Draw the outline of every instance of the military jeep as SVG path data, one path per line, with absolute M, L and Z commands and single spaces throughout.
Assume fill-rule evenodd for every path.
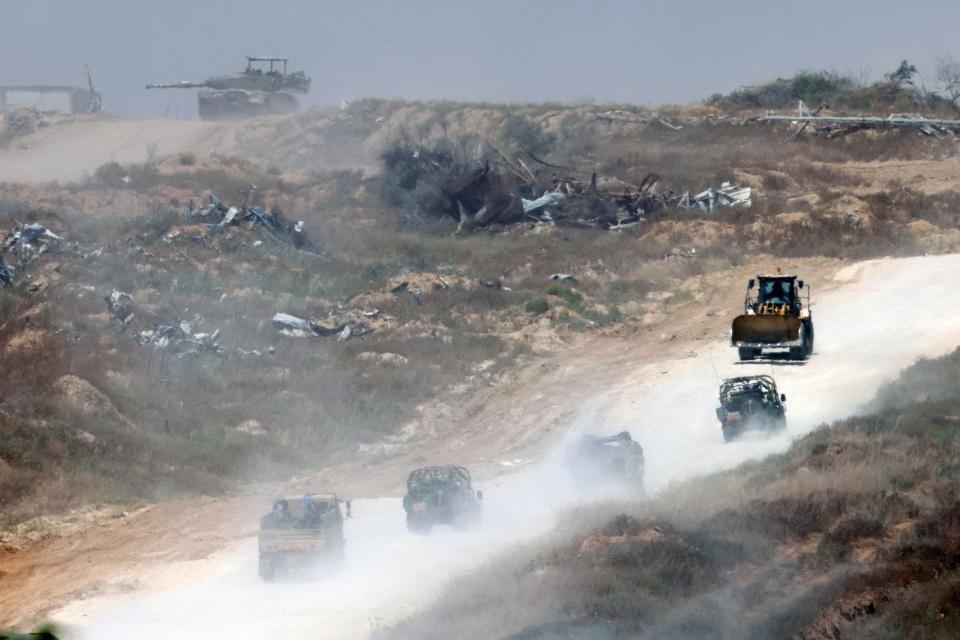
M 641 445 L 632 438 L 629 432 L 624 431 L 612 436 L 582 435 L 568 449 L 565 458 L 566 465 L 578 480 L 589 482 L 610 482 L 625 483 L 642 489 L 645 463 L 644 453 Z
M 786 428 L 785 407 L 786 396 L 778 392 L 774 378 L 765 375 L 730 378 L 723 381 L 719 391 L 720 406 L 716 410 L 716 415 L 721 425 L 724 441 L 729 442 L 741 436 L 745 431 L 754 430 L 777 432 Z
M 463 467 L 448 465 L 421 468 L 414 471 L 407 478 L 407 492 L 403 499 L 403 507 L 405 511 L 408 530 L 414 533 L 422 534 L 429 533 L 434 525 L 443 524 L 462 530 L 470 528 L 479 524 L 481 518 L 483 491 L 473 491 L 470 473 Z

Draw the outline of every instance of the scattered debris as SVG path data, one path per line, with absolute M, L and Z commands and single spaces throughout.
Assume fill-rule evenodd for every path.
M 856 131 L 871 129 L 915 128 L 925 135 L 938 137 L 939 133 L 949 131 L 960 132 L 960 120 L 930 118 L 917 114 L 893 114 L 886 116 L 871 115 L 841 116 L 820 115 L 820 108 L 812 112 L 803 101 L 799 101 L 797 115 L 793 116 L 769 114 L 759 119 L 763 122 L 788 122 L 797 125 L 797 129 L 791 136 L 791 140 L 797 139 L 810 124 L 815 125 L 814 131 L 829 138 L 847 135 Z
M 695 207 L 711 212 L 718 206 L 751 206 L 751 188 L 725 183 L 695 195 L 655 189 L 661 177 L 654 173 L 647 174 L 638 186 L 593 173 L 588 184 L 571 175 L 546 171 L 561 168 L 528 154 L 544 171 L 533 169 L 521 159 L 510 161 L 489 142 L 479 140 L 473 153 L 440 146 L 430 149 L 399 144 L 382 156 L 388 181 L 393 186 L 386 199 L 406 209 L 407 219 L 451 219 L 457 223 L 457 232 L 461 233 L 493 225 L 532 221 L 536 223 L 582 225 L 618 230 L 643 222 L 651 215 L 670 209 L 689 209 Z
M 683 208 L 691 208 L 696 206 L 705 211 L 713 213 L 717 205 L 750 207 L 752 190 L 750 187 L 741 187 L 737 185 L 733 185 L 729 182 L 723 182 L 719 188 L 711 187 L 691 198 L 685 194 L 677 205 Z
M 203 218 L 219 218 L 217 223 L 204 223 L 209 230 L 248 222 L 251 229 L 259 225 L 263 226 L 275 236 L 289 242 L 299 249 L 309 250 L 313 248 L 304 231 L 304 224 L 303 220 L 293 221 L 287 220 L 278 207 L 266 212 L 261 207 L 245 205 L 241 208 L 226 205 L 215 194 L 211 192 L 208 204 L 187 211 L 189 216 Z M 256 189 L 252 186 L 247 198 Z M 253 244 L 258 246 L 258 241 Z
M 570 282 L 577 283 L 577 278 L 571 274 L 563 273 L 555 273 L 551 275 L 546 279 L 553 281 L 566 282 Z
M 366 324 L 354 321 L 349 321 L 338 324 L 327 325 L 313 319 L 305 320 L 289 314 L 278 312 L 273 316 L 272 321 L 275 327 L 284 335 L 295 337 L 303 337 L 312 336 L 325 337 L 337 334 L 339 342 L 345 342 L 354 336 L 360 336 L 372 331 Z
M 492 281 L 478 280 L 479 284 L 486 287 L 508 292 L 513 291 L 513 289 L 503 284 L 502 280 Z
M 401 296 L 405 294 L 409 295 L 414 302 L 418 305 L 422 304 L 421 296 L 422 292 L 422 289 L 415 287 L 411 287 L 409 281 L 404 281 L 389 290 L 396 295 Z
M 132 309 L 132 297 L 128 294 L 114 289 L 111 293 L 103 296 L 103 298 L 111 315 L 125 327 L 134 317 L 134 313 Z
M 185 321 L 179 321 L 176 326 L 157 325 L 153 330 L 146 330 L 139 333 L 138 341 L 142 344 L 149 344 L 161 351 L 168 351 L 176 354 L 180 357 L 191 355 L 198 355 L 205 352 L 217 354 L 221 353 L 220 330 L 216 330 L 211 333 L 205 332 L 194 333 L 190 323 Z
M 16 256 L 21 265 L 33 259 L 38 255 L 47 251 L 50 246 L 56 246 L 63 238 L 37 222 L 30 224 L 19 224 L 6 235 L 5 248 Z
M 23 224 L 18 223 L 11 231 L 5 234 L 2 249 L 7 251 L 16 257 L 16 265 L 7 264 L 0 254 L 0 286 L 12 286 L 14 277 L 17 271 L 22 269 L 40 255 L 59 245 L 63 238 L 39 223 Z
M 0 254 L 0 286 L 5 287 L 13 286 L 13 274 L 14 268 L 6 264 L 3 260 Z

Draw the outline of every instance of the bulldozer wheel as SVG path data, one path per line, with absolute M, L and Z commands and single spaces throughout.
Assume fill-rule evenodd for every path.
M 801 345 L 797 347 L 789 347 L 789 358 L 792 360 L 805 360 L 812 352 L 812 336 L 808 335 L 808 326 L 805 322 L 801 327 Z
M 272 581 L 276 574 L 276 566 L 273 558 L 266 556 L 260 556 L 259 561 L 259 568 L 258 573 L 261 578 L 266 581 Z
M 754 359 L 758 355 L 755 349 L 751 347 L 738 347 L 738 351 L 739 357 L 741 361 L 749 361 Z
M 737 435 L 736 430 L 732 428 L 724 427 L 723 426 L 722 430 L 724 442 L 728 443 L 736 439 Z

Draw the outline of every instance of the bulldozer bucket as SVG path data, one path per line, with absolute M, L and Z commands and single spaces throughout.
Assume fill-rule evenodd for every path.
M 799 340 L 802 320 L 798 317 L 771 315 L 740 315 L 734 319 L 732 327 L 732 342 L 736 344 L 742 343 L 751 344 L 765 344 L 776 345 L 793 342 Z

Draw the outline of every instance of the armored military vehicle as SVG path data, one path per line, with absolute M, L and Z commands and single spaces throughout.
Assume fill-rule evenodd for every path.
M 333 494 L 309 494 L 299 498 L 280 498 L 274 502 L 271 512 L 261 518 L 259 536 L 259 576 L 265 580 L 272 580 L 284 572 L 314 568 L 327 561 L 333 566 L 342 562 L 345 544 L 343 531 L 344 517 L 340 504 L 346 505 L 346 517 L 350 517 L 351 506 L 349 501 L 344 503 Z
M 592 482 L 601 481 L 612 481 L 626 483 L 642 488 L 645 462 L 643 450 L 640 444 L 633 440 L 629 432 L 624 431 L 612 436 L 582 435 L 567 450 L 565 460 L 568 467 L 579 480 Z
M 230 120 L 265 115 L 293 113 L 299 111 L 299 102 L 290 92 L 305 94 L 309 92 L 311 80 L 302 70 L 287 74 L 288 58 L 260 57 L 247 56 L 247 68 L 241 73 L 224 76 L 214 76 L 200 82 L 184 81 L 173 83 L 154 83 L 145 85 L 147 89 L 182 89 L 201 88 L 198 97 L 198 115 L 203 120 Z
M 467 529 L 480 523 L 483 497 L 482 491 L 473 491 L 470 473 L 463 467 L 448 465 L 421 468 L 414 471 L 409 475 L 407 482 L 407 492 L 403 499 L 403 507 L 405 511 L 408 530 L 414 533 L 429 533 L 434 525 L 443 524 L 450 525 L 457 529 Z
M 720 405 L 716 410 L 717 417 L 720 422 L 725 442 L 730 442 L 749 430 L 776 432 L 786 428 L 785 407 L 786 396 L 778 392 L 774 378 L 765 375 L 730 378 L 725 380 L 720 385 L 719 395 Z

